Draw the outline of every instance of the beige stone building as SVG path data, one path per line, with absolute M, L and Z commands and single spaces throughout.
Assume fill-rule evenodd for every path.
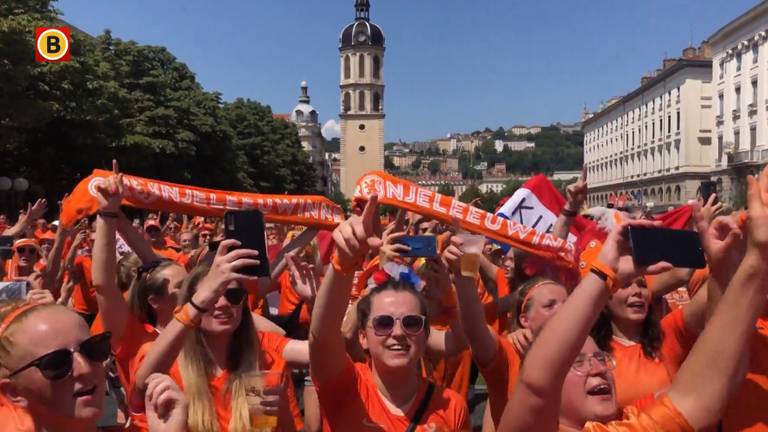
M 300 141 L 304 150 L 309 154 L 310 160 L 317 170 L 318 180 L 317 188 L 318 192 L 327 192 L 329 189 L 328 166 L 325 160 L 324 153 L 323 140 L 321 132 L 321 126 L 318 119 L 318 113 L 310 103 L 310 98 L 308 92 L 308 85 L 306 81 L 301 82 L 301 94 L 297 104 L 290 114 L 290 121 L 296 125 Z
M 364 174 L 372 170 L 382 170 L 384 166 L 384 84 L 383 63 L 385 48 L 385 39 L 381 28 L 370 21 L 370 5 L 368 0 L 356 0 L 355 4 L 356 16 L 355 21 L 344 28 L 340 35 L 341 111 L 340 115 L 341 149 L 341 191 L 348 197 L 352 198 L 357 180 Z
M 651 76 L 644 76 L 638 88 L 605 107 L 583 122 L 584 140 L 584 161 L 587 166 L 590 189 L 588 199 L 589 206 L 606 205 L 613 196 L 627 194 L 646 204 L 652 203 L 658 208 L 682 204 L 695 197 L 702 181 L 707 180 L 713 165 L 712 130 L 714 123 L 714 109 L 711 53 L 706 42 L 700 48 L 686 48 L 681 58 L 664 60 L 662 68 Z
M 750 173 L 755 173 L 768 159 L 768 51 L 765 46 L 768 35 L 768 2 L 763 1 L 712 34 L 709 38 L 713 54 L 712 80 L 715 88 L 716 120 L 713 136 L 712 156 L 715 164 L 711 179 L 717 182 L 717 188 L 720 199 L 738 208 L 744 205 L 744 177 Z

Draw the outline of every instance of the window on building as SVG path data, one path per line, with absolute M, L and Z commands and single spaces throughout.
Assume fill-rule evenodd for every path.
M 345 79 L 349 79 L 351 74 L 351 62 L 350 57 L 351 56 L 347 55 L 344 58 L 344 77 Z
M 735 129 L 734 132 L 734 144 L 736 149 L 738 150 L 740 145 L 740 131 L 737 129 Z
M 358 54 L 358 67 L 359 71 L 358 72 L 359 78 L 364 78 L 365 76 L 365 56 L 362 54 Z
M 668 114 L 667 119 L 667 134 L 671 133 L 671 114 Z
M 741 71 L 742 58 L 742 54 L 741 52 L 737 52 L 735 59 L 736 59 L 736 71 L 737 73 Z
M 652 140 L 655 139 L 655 122 L 652 122 L 651 127 L 652 135 L 651 133 L 651 138 Z
M 756 146 L 757 142 L 757 138 L 756 125 L 755 127 L 754 125 L 750 127 L 750 149 L 754 149 Z
M 379 92 L 375 92 L 373 93 L 372 102 L 372 111 L 376 112 L 380 112 L 381 110 L 381 98 Z
M 366 110 L 366 101 L 365 92 L 361 90 L 361 91 L 358 92 L 358 111 L 362 111 L 361 112 Z
M 717 159 L 719 162 L 722 158 L 723 150 L 723 136 L 718 134 L 717 139 Z
M 756 106 L 757 106 L 758 94 L 758 83 L 757 79 L 755 79 L 751 81 L 752 96 L 751 103 L 752 104 Z
M 373 59 L 373 78 L 375 79 L 379 79 L 380 77 L 380 67 L 381 69 L 380 59 L 378 56 L 374 56 Z
M 741 103 L 741 90 L 740 86 L 736 86 L 738 87 L 735 87 L 735 110 L 740 111 Z
M 633 128 L 632 133 L 632 139 L 631 144 L 634 148 L 635 144 L 635 131 Z
M 724 112 L 724 95 L 721 91 L 718 95 L 718 115 L 722 117 Z
M 758 62 L 759 56 L 759 50 L 758 43 L 757 45 L 756 43 L 751 46 L 752 56 L 752 63 L 755 64 Z
M 680 119 L 681 119 L 680 115 L 680 111 L 677 111 L 676 114 L 676 131 L 680 131 Z
M 343 104 L 343 111 L 346 113 L 350 111 L 351 111 L 351 95 L 348 91 L 344 93 Z
M 720 60 L 719 65 L 719 79 L 721 79 L 721 81 L 724 77 L 726 64 L 724 60 Z

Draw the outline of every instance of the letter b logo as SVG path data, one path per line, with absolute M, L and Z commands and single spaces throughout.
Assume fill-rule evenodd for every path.
M 70 60 L 70 30 L 66 27 L 59 27 L 55 28 L 49 27 L 38 27 L 35 32 L 35 58 L 37 62 L 64 62 Z

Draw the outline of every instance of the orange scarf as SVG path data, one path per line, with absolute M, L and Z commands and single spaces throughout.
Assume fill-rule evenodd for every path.
M 424 188 L 381 171 L 374 171 L 365 175 L 359 180 L 355 189 L 354 199 L 358 201 L 366 201 L 370 195 L 377 194 L 380 203 L 408 210 L 420 214 L 449 225 L 457 221 L 460 228 L 499 241 L 570 268 L 576 268 L 574 247 L 566 241 L 548 233 L 544 233 L 511 220 L 499 217 L 493 214 Z
M 125 175 L 123 179 L 125 188 L 124 205 L 139 208 L 148 209 L 210 217 L 222 217 L 227 210 L 259 209 L 265 216 L 266 221 L 302 225 L 323 229 L 332 229 L 344 219 L 343 209 L 339 206 L 323 196 L 309 196 L 271 195 L 224 191 L 188 186 L 133 176 Z M 63 203 L 60 221 L 63 226 L 70 227 L 79 219 L 97 213 L 99 209 L 98 201 L 95 197 L 97 185 L 102 185 L 113 173 L 102 170 L 94 170 L 92 175 L 81 181 Z

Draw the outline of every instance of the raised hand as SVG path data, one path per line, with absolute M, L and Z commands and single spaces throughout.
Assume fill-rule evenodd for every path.
M 764 257 L 768 257 L 768 167 L 766 167 L 757 178 L 750 176 L 747 177 L 747 250 L 757 253 Z
M 443 259 L 455 277 L 461 276 L 461 265 L 460 260 L 463 253 L 461 250 L 462 242 L 461 238 L 457 236 L 451 236 L 450 243 L 443 253 Z
M 704 217 L 707 222 L 711 222 L 719 215 L 723 208 L 723 204 L 719 202 L 715 203 L 716 198 L 717 200 L 717 195 L 714 193 L 710 195 L 710 196 L 706 203 L 701 207 L 701 211 Z
M 23 213 L 26 220 L 31 223 L 40 218 L 44 215 L 47 210 L 47 199 L 39 199 L 33 204 L 28 202 L 27 210 Z
M 108 178 L 105 183 L 100 184 L 96 189 L 97 194 L 96 198 L 102 211 L 109 212 L 115 212 L 119 211 L 124 192 L 123 175 L 119 173 L 118 165 L 116 160 L 113 160 L 113 175 Z
M 744 236 L 734 219 L 727 217 L 718 217 L 710 221 L 710 213 L 697 203 L 693 203 L 693 220 L 701 241 L 710 269 L 711 274 L 720 282 L 725 284 L 729 281 L 742 259 L 744 254 L 746 245 Z
M 376 224 L 379 220 L 378 213 L 378 199 L 377 195 L 371 195 L 361 215 L 353 215 L 339 225 L 333 232 L 333 236 L 336 246 L 336 252 L 340 261 L 350 264 L 354 264 L 363 261 L 367 253 L 371 247 L 380 247 L 382 243 L 380 238 L 376 237 Z
M 403 244 L 397 243 L 397 241 L 407 235 L 407 232 L 394 232 L 398 225 L 395 223 L 391 223 L 385 230 L 382 235 L 382 244 L 379 250 L 379 254 L 382 264 L 393 261 L 400 257 L 402 253 L 410 251 L 410 247 Z
M 245 267 L 260 265 L 258 258 L 259 252 L 251 249 L 234 249 L 242 244 L 234 239 L 226 239 L 220 243 L 209 272 L 201 281 L 194 296 L 195 303 L 206 308 L 212 307 L 223 294 L 230 282 L 237 280 L 257 280 L 257 277 L 246 276 L 237 272 Z
M 525 354 L 530 347 L 534 340 L 534 336 L 532 331 L 529 329 L 522 328 L 524 329 L 519 329 L 513 332 L 507 336 L 508 340 L 511 342 L 515 349 L 521 356 Z
M 631 254 L 629 231 L 629 227 L 654 227 L 660 225 L 660 223 L 651 221 L 641 220 L 633 220 L 621 224 L 615 227 L 608 236 L 598 256 L 598 260 L 607 265 L 616 273 L 617 281 L 620 287 L 625 286 L 637 277 L 646 274 L 652 275 L 661 273 L 673 269 L 672 265 L 666 262 L 660 262 L 647 267 L 639 266 L 635 264 Z
M 580 176 L 577 181 L 566 188 L 567 201 L 566 205 L 566 209 L 574 212 L 578 212 L 586 198 L 588 190 L 587 183 L 587 171 L 586 166 L 584 166 Z
M 310 303 L 314 302 L 319 284 L 319 279 L 315 270 L 315 266 L 304 261 L 299 258 L 296 251 L 293 251 L 286 255 L 294 289 L 305 302 Z
M 148 377 L 147 382 L 147 390 L 145 394 L 145 403 L 147 420 L 150 431 L 186 431 L 187 421 L 188 402 L 184 394 L 176 383 L 167 375 L 155 373 Z
M 36 304 L 53 304 L 55 301 L 52 294 L 49 290 L 45 289 L 32 289 L 27 292 L 26 300 L 31 303 Z

